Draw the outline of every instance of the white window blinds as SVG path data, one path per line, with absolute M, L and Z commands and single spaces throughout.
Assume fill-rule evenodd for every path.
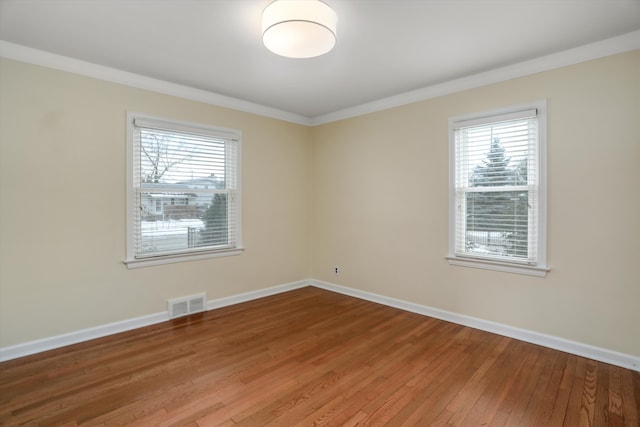
M 454 255 L 460 257 L 486 258 L 490 260 L 534 264 L 539 263 L 539 179 L 540 171 L 538 117 L 537 109 L 529 108 L 499 114 L 456 121 L 452 123 L 454 143 L 455 192 L 454 211 Z
M 240 246 L 239 148 L 241 135 L 236 131 L 143 116 L 131 115 L 129 119 L 131 160 L 130 183 L 128 253 L 127 258 L 131 260 L 232 250 Z

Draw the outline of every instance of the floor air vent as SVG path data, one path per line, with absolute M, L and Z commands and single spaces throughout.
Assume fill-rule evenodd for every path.
M 178 298 L 168 300 L 168 304 L 169 318 L 171 319 L 195 313 L 205 311 L 206 307 L 206 293 L 194 295 Z

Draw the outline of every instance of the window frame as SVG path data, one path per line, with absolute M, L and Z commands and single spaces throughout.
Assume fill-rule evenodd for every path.
M 450 265 L 476 268 L 543 277 L 550 270 L 547 265 L 546 253 L 547 237 L 547 157 L 546 153 L 547 135 L 547 109 L 546 100 L 540 100 L 530 103 L 510 106 L 482 112 L 462 115 L 449 118 L 448 126 L 449 138 L 449 252 L 446 258 Z M 530 109 L 535 109 L 536 113 L 538 132 L 537 148 L 538 152 L 537 171 L 538 182 L 537 189 L 538 198 L 537 203 L 537 224 L 530 225 L 537 231 L 537 249 L 534 263 L 529 263 L 518 260 L 495 259 L 473 255 L 464 255 L 456 254 L 456 148 L 455 134 L 456 125 L 462 122 L 476 121 L 480 124 L 488 124 L 502 122 L 499 118 Z
M 128 268 L 135 268 L 238 255 L 242 253 L 244 249 L 242 242 L 242 226 L 241 222 L 242 214 L 241 180 L 242 172 L 242 136 L 239 130 L 225 128 L 173 119 L 134 112 L 126 112 L 127 147 L 126 170 L 126 257 L 124 261 Z M 174 251 L 147 256 L 139 256 L 136 252 L 135 236 L 136 228 L 136 213 L 140 208 L 137 201 L 136 177 L 134 172 L 136 168 L 134 164 L 136 144 L 135 145 L 136 120 L 146 121 L 159 124 L 158 129 L 183 133 L 191 133 L 217 137 L 226 140 L 232 140 L 235 145 L 235 183 L 233 191 L 234 195 L 235 214 L 229 216 L 235 227 L 235 244 L 228 248 L 219 248 L 205 247 L 201 250 L 189 251 Z

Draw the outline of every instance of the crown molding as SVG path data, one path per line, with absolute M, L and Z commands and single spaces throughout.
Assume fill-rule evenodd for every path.
M 116 83 L 209 104 L 308 126 L 314 126 L 351 118 L 459 92 L 559 68 L 624 52 L 640 49 L 640 29 L 632 32 L 586 45 L 503 67 L 407 92 L 314 117 L 309 117 L 238 99 L 208 91 L 202 90 L 112 68 L 0 40 L 0 57 L 11 59 Z
M 355 117 L 434 98 L 530 75 L 633 50 L 640 49 L 640 29 L 633 32 L 586 45 L 503 67 L 476 74 L 407 92 L 315 117 L 311 118 L 311 126 L 319 125 Z
M 172 96 L 267 117 L 309 126 L 312 122 L 309 117 L 273 108 L 212 92 L 153 78 L 60 55 L 0 40 L 0 57 L 28 63 L 120 84 Z

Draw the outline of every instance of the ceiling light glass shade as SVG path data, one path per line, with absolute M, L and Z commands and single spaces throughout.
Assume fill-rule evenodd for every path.
M 279 55 L 292 58 L 309 58 L 322 55 L 332 50 L 336 42 L 337 15 L 327 4 L 318 0 L 276 0 L 265 8 L 262 15 L 262 24 L 263 42 L 268 49 Z

